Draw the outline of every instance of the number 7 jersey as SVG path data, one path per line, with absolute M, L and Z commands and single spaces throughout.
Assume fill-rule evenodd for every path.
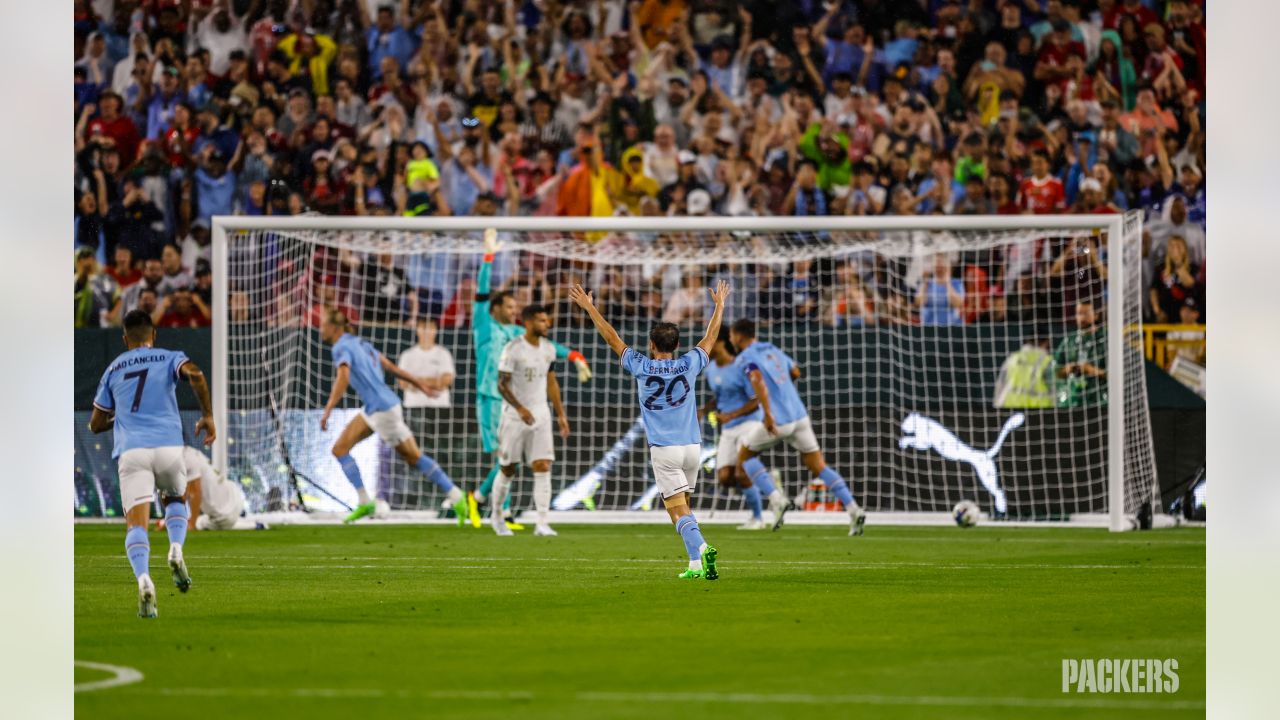
M 116 458 L 131 449 L 184 446 L 183 430 L 175 393 L 180 368 L 190 360 L 183 352 L 146 347 L 139 347 L 121 354 L 105 371 L 94 399 L 95 408 L 115 415 L 113 430 L 114 445 L 112 457 Z
M 628 346 L 621 356 L 622 367 L 636 378 L 642 417 L 649 445 L 662 447 L 701 444 L 701 433 L 697 413 L 696 397 L 693 391 L 698 376 L 708 364 L 709 356 L 700 348 L 696 347 L 678 358 L 653 361 Z

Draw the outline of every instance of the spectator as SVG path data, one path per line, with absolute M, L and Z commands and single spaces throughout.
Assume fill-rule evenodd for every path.
M 236 183 L 236 175 L 228 169 L 227 158 L 212 145 L 208 145 L 201 154 L 199 163 L 193 174 L 194 184 L 197 199 L 194 218 L 211 225 L 211 218 L 216 215 L 230 215 L 233 210 L 233 202 Z
M 109 313 L 115 303 L 120 290 L 119 285 L 110 274 L 100 271 L 93 248 L 81 246 L 76 252 L 76 270 L 74 294 L 75 328 L 106 327 L 109 323 Z
M 1093 302 L 1083 301 L 1075 304 L 1076 331 L 1062 339 L 1054 353 L 1055 370 L 1059 381 L 1057 391 L 1057 406 L 1062 407 L 1074 407 L 1107 404 L 1106 373 L 1106 327 L 1098 322 Z
M 705 314 L 706 292 L 700 272 L 693 269 L 686 269 L 683 274 L 681 287 L 671 294 L 668 300 L 662 317 L 662 321 L 680 324 L 684 324 L 701 322 Z
M 98 100 L 98 115 L 89 121 L 86 130 L 88 138 L 100 137 L 108 138 L 112 146 L 118 150 L 125 165 L 130 165 L 134 162 L 140 141 L 139 131 L 131 118 L 122 114 L 123 104 L 121 97 L 111 90 L 101 94 Z M 95 109 L 91 103 L 82 110 L 84 114 L 92 116 Z
M 189 269 L 183 265 L 182 253 L 177 245 L 169 244 L 164 246 L 161 256 L 161 265 L 163 276 L 157 289 L 158 294 L 163 298 L 179 289 L 190 289 L 194 283 L 194 279 Z
M 816 163 L 807 159 L 800 163 L 796 176 L 795 183 L 787 195 L 783 205 L 783 214 L 802 216 L 813 215 L 829 215 L 830 201 L 827 195 L 818 185 L 818 173 Z
M 395 256 L 387 253 L 377 254 L 376 262 L 368 262 L 363 265 L 363 291 L 360 296 L 364 298 L 363 319 L 368 323 L 397 325 L 404 322 L 409 305 L 408 298 L 409 288 L 405 273 L 400 268 L 396 267 Z
M 438 326 L 435 320 L 423 317 L 418 319 L 415 324 L 417 342 L 400 355 L 396 363 L 399 368 L 411 374 L 436 392 L 432 395 L 427 395 L 405 381 L 399 383 L 404 393 L 404 408 L 451 408 L 450 389 L 456 376 L 456 370 L 452 354 L 445 348 L 436 343 Z
M 160 210 L 150 198 L 149 194 L 134 177 L 127 177 L 122 184 L 122 195 L 120 202 L 111 206 L 106 219 L 106 226 L 108 233 L 116 238 L 116 247 L 124 246 L 130 250 L 135 258 L 158 258 L 158 245 L 155 225 L 162 222 L 164 217 Z
M 162 328 L 195 328 L 208 327 L 211 322 L 211 313 L 200 297 L 188 287 L 182 287 L 174 290 L 160 299 L 156 308 L 152 313 L 155 326 Z
M 142 278 L 142 271 L 135 265 L 133 253 L 129 247 L 120 244 L 114 251 L 112 264 L 105 269 L 105 273 L 111 276 L 122 290 L 134 284 Z
M 135 309 L 143 309 L 148 312 L 155 310 L 154 303 L 158 302 L 161 284 L 164 277 L 163 268 L 160 259 L 149 259 L 144 261 L 141 280 L 123 290 L 112 313 L 112 325 L 118 324 L 129 312 Z M 149 308 L 145 307 L 142 298 L 144 291 L 149 292 L 153 295 L 153 306 Z
M 1047 152 L 1037 151 L 1032 154 L 1030 164 L 1031 176 L 1023 180 L 1018 192 L 1017 202 L 1023 213 L 1038 214 L 1062 213 L 1065 209 L 1065 192 L 1062 181 L 1050 174 L 1050 160 Z
M 1149 227 L 1152 239 L 1150 250 L 1151 256 L 1157 263 L 1163 260 L 1169 239 L 1176 236 L 1184 241 L 1191 262 L 1197 265 L 1203 265 L 1206 255 L 1206 237 L 1202 226 L 1190 220 L 1187 198 L 1180 194 L 1173 194 L 1164 198 L 1160 208 L 1159 217 L 1151 221 Z
M 200 261 L 207 264 L 212 261 L 211 250 L 211 237 L 209 224 L 203 220 L 197 219 L 191 223 L 189 234 L 183 240 L 181 246 L 181 265 L 186 268 L 195 268 Z
M 1150 290 L 1152 308 L 1156 321 L 1161 323 L 1181 322 L 1181 310 L 1188 298 L 1196 301 L 1194 307 L 1198 315 L 1203 296 L 1203 289 L 1197 279 L 1200 273 L 1200 267 L 1191 260 L 1186 241 L 1178 235 L 1173 235 L 1168 238 L 1166 253 Z
M 919 312 L 921 325 L 932 326 L 962 325 L 964 321 L 962 314 L 965 302 L 965 288 L 962 281 L 952 276 L 950 259 L 944 253 L 940 253 L 933 258 L 932 267 L 926 267 L 922 273 L 920 282 L 915 292 L 915 306 Z

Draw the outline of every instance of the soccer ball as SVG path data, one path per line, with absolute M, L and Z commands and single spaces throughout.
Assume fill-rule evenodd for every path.
M 375 502 L 375 509 L 374 516 L 375 518 L 384 519 L 388 518 L 390 514 L 390 508 L 388 503 L 382 499 L 377 499 Z
M 962 500 L 954 506 L 952 513 L 952 517 L 958 526 L 964 528 L 973 527 L 978 523 L 980 516 L 980 508 L 974 501 L 968 500 Z

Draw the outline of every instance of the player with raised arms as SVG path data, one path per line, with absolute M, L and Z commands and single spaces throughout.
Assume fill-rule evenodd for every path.
M 778 442 L 784 441 L 800 453 L 802 462 L 812 475 L 820 478 L 845 507 L 850 517 L 850 535 L 862 535 L 866 514 L 857 504 L 843 477 L 834 469 L 826 465 L 807 411 L 794 384 L 801 376 L 801 369 L 788 355 L 770 343 L 757 340 L 755 323 L 747 318 L 735 322 L 730 329 L 730 340 L 740 352 L 735 362 L 749 381 L 755 396 L 759 401 L 763 415 L 761 424 L 745 437 L 739 453 L 739 465 L 759 491 L 770 498 L 770 506 L 776 518 L 773 530 L 778 530 L 782 526 L 785 513 L 795 507 L 794 502 L 777 489 L 758 455 Z
M 209 389 L 202 371 L 182 352 L 155 348 L 155 328 L 150 314 L 137 309 L 126 314 L 123 323 L 126 350 L 109 365 L 98 386 L 89 425 L 94 434 L 114 428 L 113 458 L 117 460 L 121 496 L 126 515 L 126 553 L 137 580 L 139 596 L 139 618 L 157 617 L 156 589 L 149 573 L 150 545 L 147 529 L 150 506 L 159 488 L 165 512 L 165 525 L 170 543 L 168 562 L 175 586 L 185 594 L 193 584 L 182 555 L 190 513 L 184 499 L 187 477 L 183 454 L 183 432 L 175 392 L 177 381 L 183 378 L 190 384 L 203 413 L 194 428 L 197 436 L 203 433 L 205 445 L 212 443 L 216 435 Z
M 561 438 L 569 438 L 570 428 L 563 407 L 558 380 L 551 367 L 558 354 L 546 337 L 550 324 L 548 313 L 539 305 L 529 305 L 523 309 L 521 315 L 525 330 L 522 335 L 510 341 L 502 350 L 498 365 L 498 389 L 504 401 L 498 432 L 500 472 L 493 487 L 494 504 L 491 513 L 491 525 L 498 536 L 512 536 L 514 531 L 508 527 L 501 507 L 521 462 L 531 466 L 534 478 L 533 496 L 537 519 L 534 535 L 539 536 L 554 536 L 558 534 L 546 523 L 551 501 L 551 466 L 554 460 L 554 445 L 548 399 L 555 410 Z
M 738 455 L 742 440 L 760 425 L 763 414 L 746 378 L 735 363 L 736 351 L 729 338 L 728 327 L 722 327 L 710 353 L 711 361 L 704 373 L 712 394 L 711 400 L 698 411 L 708 417 L 719 429 L 720 436 L 717 444 L 716 471 L 720 485 L 726 488 L 739 487 L 744 500 L 751 513 L 751 518 L 738 528 L 742 530 L 761 530 L 767 527 L 762 517 L 762 503 L 759 491 L 744 474 L 738 470 Z
M 477 416 L 484 452 L 493 456 L 494 464 L 478 490 L 468 495 L 468 513 L 471 524 L 478 529 L 481 525 L 480 505 L 485 504 L 492 493 L 501 463 L 498 451 L 498 429 L 501 417 L 503 399 L 498 389 L 498 360 L 505 346 L 524 333 L 524 328 L 515 323 L 516 301 L 508 291 L 490 293 L 492 266 L 497 252 L 501 249 L 496 230 L 487 228 L 484 233 L 484 257 L 477 279 L 472 318 L 473 344 L 476 352 Z M 579 382 L 587 382 L 593 377 L 583 354 L 545 338 L 554 350 L 556 359 L 566 358 L 576 366 Z M 510 515 L 511 496 L 507 493 L 502 507 L 508 527 L 514 530 L 524 529 Z
M 340 310 L 329 310 L 321 326 L 321 339 L 332 345 L 335 379 L 320 421 L 321 430 L 327 430 L 329 416 L 341 400 L 349 386 L 353 387 L 363 404 L 361 412 L 348 423 L 333 446 L 332 452 L 352 486 L 357 490 L 359 503 L 344 521 L 350 523 L 375 512 L 375 504 L 365 488 L 358 465 L 349 453 L 355 445 L 375 433 L 410 466 L 416 468 L 447 495 L 442 506 L 454 509 L 459 525 L 463 523 L 466 504 L 462 493 L 433 458 L 421 452 L 413 433 L 404 421 L 399 397 L 385 382 L 385 372 L 412 384 L 425 394 L 432 395 L 438 392 L 390 361 L 369 342 L 351 333 L 347 316 Z
M 684 543 L 689 559 L 689 566 L 678 578 L 717 580 L 717 550 L 705 542 L 689 504 L 689 495 L 695 490 L 700 465 L 701 433 L 694 393 L 697 377 L 709 364 L 709 353 L 718 337 L 729 285 L 721 280 L 711 292 L 714 308 L 705 334 L 695 348 L 676 358 L 681 334 L 677 325 L 667 322 L 659 322 L 650 330 L 647 357 L 627 346 L 615 330 L 594 306 L 592 295 L 575 283 L 569 297 L 587 312 L 599 333 L 621 360 L 622 367 L 636 379 L 642 418 L 650 450 L 651 465 L 667 511 Z

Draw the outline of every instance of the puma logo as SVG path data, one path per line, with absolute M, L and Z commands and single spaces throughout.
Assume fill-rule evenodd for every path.
M 975 449 L 964 443 L 951 431 L 933 419 L 916 413 L 910 413 L 901 424 L 903 436 L 899 441 L 899 448 L 904 450 L 909 448 L 921 451 L 934 450 L 945 459 L 969 463 L 973 468 L 982 484 L 994 496 L 996 512 L 1005 513 L 1007 506 L 1005 493 L 999 485 L 995 460 L 1003 443 L 1011 432 L 1025 423 L 1024 413 L 1015 413 L 1005 423 L 993 446 L 985 451 Z

